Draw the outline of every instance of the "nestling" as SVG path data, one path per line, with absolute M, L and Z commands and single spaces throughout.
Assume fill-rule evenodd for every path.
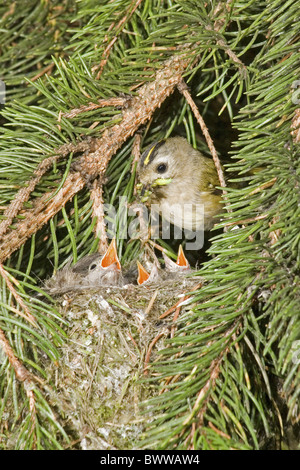
M 164 259 L 165 267 L 163 271 L 161 268 L 156 264 L 158 263 L 154 263 L 149 274 L 139 261 L 137 261 L 138 272 L 137 283 L 138 285 L 142 285 L 149 284 L 154 282 L 159 283 L 167 279 L 171 279 L 180 276 L 181 274 L 190 273 L 191 269 L 188 261 L 184 253 L 182 246 L 180 244 L 176 263 L 173 261 L 163 252 L 162 253 Z
M 90 287 L 107 286 L 119 286 L 123 284 L 123 280 L 120 262 L 118 258 L 115 239 L 113 239 L 108 248 L 104 254 L 96 253 L 91 254 L 84 257 L 72 266 L 67 265 L 64 268 L 57 272 L 55 276 L 46 281 L 45 288 L 50 294 L 61 294 L 69 291 L 82 289 Z
M 144 203 L 147 199 L 151 204 L 158 204 L 158 209 L 164 219 L 181 228 L 193 231 L 210 230 L 218 220 L 216 216 L 221 213 L 222 205 L 221 191 L 215 187 L 220 185 L 213 160 L 205 156 L 199 151 L 193 148 L 184 137 L 173 137 L 152 144 L 142 155 L 138 167 L 139 188 Z

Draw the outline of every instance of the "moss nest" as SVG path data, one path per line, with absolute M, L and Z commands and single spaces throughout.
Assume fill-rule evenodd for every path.
M 174 311 L 160 319 L 160 316 L 168 311 L 199 283 L 199 278 L 180 274 L 175 278 L 144 286 L 103 287 L 79 290 L 57 297 L 57 305 L 62 315 L 68 322 L 67 339 L 61 350 L 61 358 L 59 362 L 46 365 L 51 391 L 51 402 L 59 411 L 59 415 L 63 417 L 63 425 L 71 439 L 72 448 L 89 449 L 134 449 L 140 447 L 143 434 L 152 418 L 151 409 L 146 403 L 149 398 L 159 393 L 160 381 L 153 371 L 151 366 L 160 358 L 159 351 L 166 346 L 166 340 L 174 330 L 180 319 L 174 322 Z M 191 304 L 181 305 L 180 313 L 191 308 Z

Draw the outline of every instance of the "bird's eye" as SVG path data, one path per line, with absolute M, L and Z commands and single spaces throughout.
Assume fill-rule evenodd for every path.
M 92 263 L 89 268 L 90 270 L 94 270 L 97 266 L 97 264 L 96 263 Z
M 161 174 L 165 172 L 166 172 L 167 168 L 167 165 L 163 163 L 162 163 L 158 165 L 156 169 L 157 172 Z

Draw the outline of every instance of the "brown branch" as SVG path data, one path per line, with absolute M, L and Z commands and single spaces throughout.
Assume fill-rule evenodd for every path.
M 23 317 L 23 318 L 34 326 L 36 326 L 36 322 L 34 317 L 32 315 L 24 302 L 13 286 L 12 282 L 10 281 L 9 276 L 7 272 L 4 268 L 2 264 L 0 262 L 0 273 L 6 284 L 9 290 L 15 299 L 16 301 L 24 311 L 25 313 L 11 306 L 10 307 L 15 313 Z M 15 282 L 17 282 L 16 279 Z
M 293 138 L 294 143 L 296 143 L 296 144 L 300 142 L 300 110 L 298 107 L 295 111 L 294 116 L 292 120 L 291 128 L 292 128 L 291 134 Z
M 149 302 L 149 303 L 146 309 L 145 310 L 145 316 L 149 315 L 150 312 L 152 308 L 157 296 L 159 291 L 157 290 L 156 290 L 153 295 Z
M 222 431 L 215 427 L 213 423 L 209 421 L 208 423 L 209 427 L 213 430 L 219 435 L 222 437 L 226 438 L 226 439 L 230 440 L 230 436 Z
M 209 31 L 214 31 L 219 32 L 222 27 L 223 27 L 225 22 L 223 17 L 219 18 L 218 17 L 219 12 L 223 13 L 226 9 L 229 13 L 230 12 L 232 0 L 228 0 L 225 2 L 223 1 L 218 3 L 213 13 L 213 18 L 218 18 L 214 22 L 213 28 L 211 25 L 207 25 L 206 28 Z M 224 39 L 220 39 L 215 42 L 223 48 L 225 52 L 239 68 L 241 72 L 243 78 L 245 78 L 247 74 L 247 68 L 245 65 L 236 55 L 229 47 Z
M 269 187 L 272 187 L 277 180 L 277 177 L 275 177 L 271 179 L 271 180 L 264 183 L 263 184 L 256 188 L 247 195 L 247 198 Z
M 34 391 L 27 387 L 25 389 L 29 402 L 30 416 L 31 425 L 29 431 L 29 437 L 33 434 L 35 429 L 37 416 L 36 403 Z M 35 449 L 36 447 L 36 435 L 33 436 L 33 441 L 32 448 Z
M 21 382 L 25 382 L 23 381 L 30 380 L 31 382 L 32 377 L 30 373 L 15 355 L 2 329 L 0 329 L 0 345 L 2 348 L 9 361 L 15 372 L 16 376 L 16 378 Z
M 216 41 L 217 45 L 218 45 L 225 49 L 224 50 L 225 52 L 232 60 L 238 67 L 240 71 L 241 75 L 243 79 L 246 78 L 247 74 L 247 68 L 245 65 L 236 55 L 229 47 L 225 41 L 226 40 L 221 39 Z
M 25 391 L 29 401 L 29 407 L 31 415 L 31 422 L 30 433 L 32 433 L 34 429 L 36 421 L 36 414 L 35 397 L 34 392 L 35 382 L 43 383 L 38 377 L 37 377 L 30 373 L 17 357 L 15 355 L 13 350 L 2 329 L 0 329 L 0 346 L 3 350 L 9 361 L 9 362 L 14 370 L 17 380 L 24 384 Z
M 141 151 L 142 137 L 140 132 L 137 132 L 134 137 L 134 139 L 132 149 L 132 153 L 133 157 L 131 167 L 131 173 L 133 173 L 134 172 L 141 155 Z M 136 171 L 135 176 L 135 182 L 134 186 L 133 193 L 136 197 L 137 192 L 136 187 L 138 176 Z
M 80 190 L 84 187 L 85 181 L 79 173 L 71 173 L 67 178 L 63 186 L 58 192 L 54 191 L 50 193 L 45 194 L 33 203 L 33 207 L 23 212 L 25 219 L 24 219 L 15 224 L 16 229 L 9 231 L 2 237 L 0 247 L 0 262 L 2 262 L 8 258 L 13 252 L 24 244 L 29 237 L 30 237 L 54 216 L 66 203 L 70 199 Z
M 185 293 L 184 297 L 179 299 L 177 302 L 166 311 L 159 316 L 159 319 L 163 319 L 164 318 L 175 311 L 176 312 L 178 308 L 180 312 L 181 305 L 183 302 L 187 300 L 190 296 L 190 294 L 186 293 Z M 193 287 L 193 288 L 189 290 L 189 292 L 193 292 L 201 288 L 203 284 L 202 282 L 198 283 Z M 175 322 L 177 320 L 178 314 L 174 314 L 177 315 L 173 318 L 173 322 Z
M 151 117 L 154 112 L 174 90 L 181 79 L 183 72 L 195 57 L 191 57 L 192 51 L 188 50 L 176 55 L 165 62 L 163 67 L 156 74 L 155 80 L 142 86 L 136 95 L 131 99 L 129 107 L 123 110 L 123 118 L 121 122 L 104 131 L 101 137 L 88 140 L 90 152 L 86 151 L 65 181 L 61 189 L 46 194 L 34 201 L 32 208 L 21 212 L 26 219 L 16 222 L 15 229 L 8 232 L 2 237 L 0 244 L 0 262 L 4 261 L 30 237 L 46 223 L 79 191 L 84 187 L 86 181 L 85 176 L 92 177 L 103 176 L 105 172 L 110 159 L 127 139 L 143 124 Z
M 97 178 L 93 183 L 93 187 L 91 191 L 91 199 L 93 203 L 93 218 L 96 217 L 97 219 L 96 225 L 94 230 L 96 235 L 99 239 L 98 251 L 103 254 L 107 250 L 108 246 L 108 241 L 106 233 L 105 218 L 104 212 L 103 189 L 101 184 Z
M 34 172 L 32 177 L 29 181 L 26 186 L 20 189 L 15 197 L 3 214 L 5 218 L 0 224 L 0 237 L 5 233 L 10 225 L 11 225 L 14 218 L 19 212 L 23 206 L 24 202 L 28 201 L 31 193 L 39 182 L 44 173 L 50 168 L 54 161 L 58 160 L 58 156 L 53 156 L 55 157 L 50 157 L 42 161 L 38 166 Z
M 92 102 L 87 105 L 83 105 L 78 108 L 75 108 L 68 112 L 64 113 L 62 113 L 62 116 L 68 118 L 72 118 L 83 112 L 88 112 L 100 108 L 113 106 L 114 107 L 122 107 L 127 103 L 128 99 L 129 98 L 121 97 L 111 97 L 113 98 L 103 99 L 99 99 L 97 103 L 92 103 Z
M 39 78 L 45 74 L 46 74 L 50 75 L 52 71 L 53 67 L 54 69 L 55 64 L 56 63 L 52 62 L 38 73 L 32 78 L 31 79 L 32 82 L 36 81 Z
M 8 10 L 4 13 L 1 19 L 4 25 L 4 21 L 8 16 L 12 16 L 15 12 L 15 11 L 17 4 L 16 2 L 11 2 L 11 5 L 10 5 Z
M 268 214 L 260 214 L 262 215 L 258 215 L 252 218 L 245 219 L 231 222 L 228 222 L 224 225 L 227 227 L 235 225 L 243 225 L 265 219 L 266 218 L 270 215 Z
M 142 138 L 140 133 L 136 133 L 134 137 L 134 140 L 132 149 L 133 159 L 132 163 L 131 172 L 133 172 L 135 164 L 138 163 L 139 160 L 141 155 L 141 140 Z
M 226 183 L 221 163 L 219 159 L 218 155 L 207 127 L 197 107 L 190 94 L 184 81 L 182 79 L 177 87 L 178 89 L 183 95 L 190 106 L 200 126 L 214 161 L 217 172 L 219 177 L 220 185 L 224 188 L 226 187 Z M 223 192 L 226 196 L 227 193 L 224 189 Z
M 173 317 L 173 320 L 172 320 L 174 324 L 171 327 L 170 333 L 170 337 L 173 338 L 175 334 L 175 330 L 176 328 L 175 323 L 177 320 L 180 314 L 181 309 L 181 305 L 180 305 L 176 308 L 175 313 Z
M 177 309 L 179 304 L 184 300 L 180 299 L 177 302 L 167 310 L 160 315 L 159 318 L 160 319 L 162 319 L 166 317 L 172 313 Z
M 14 219 L 20 212 L 25 202 L 28 201 L 31 193 L 49 168 L 53 165 L 53 163 L 65 157 L 71 152 L 77 152 L 87 150 L 89 147 L 89 138 L 85 141 L 79 142 L 76 144 L 65 144 L 57 151 L 57 155 L 51 156 L 43 160 L 38 166 L 34 172 L 32 178 L 27 182 L 26 186 L 20 189 L 16 194 L 14 198 L 4 212 L 5 219 L 0 223 L 0 239 L 4 235 Z
M 225 356 L 229 353 L 231 345 L 236 339 L 235 331 L 239 328 L 236 321 L 231 328 L 224 334 L 224 340 L 225 344 L 219 356 L 214 359 L 211 363 L 210 368 L 210 375 L 208 379 L 204 385 L 199 391 L 195 402 L 191 411 L 184 421 L 182 426 L 189 426 L 196 416 L 198 417 L 198 421 L 197 428 L 202 427 L 203 425 L 204 415 L 207 408 L 210 397 L 210 391 L 214 389 L 217 380 L 220 372 L 220 367 L 223 361 Z M 193 428 L 190 434 L 185 441 L 191 440 L 193 443 Z
M 159 339 L 165 335 L 165 333 L 161 332 L 163 333 L 160 333 L 153 339 L 148 348 L 145 359 L 144 366 L 144 375 L 148 375 L 148 369 L 151 353 L 154 346 L 158 341 Z
M 166 61 L 164 67 L 158 71 L 153 82 L 147 83 L 140 88 L 136 96 L 131 99 L 129 107 L 123 111 L 123 117 L 122 122 L 115 125 L 111 128 L 105 130 L 101 138 L 96 143 L 96 150 L 86 155 L 79 160 L 77 168 L 89 177 L 96 177 L 99 173 L 103 174 L 110 158 L 126 140 L 129 137 L 133 135 L 136 130 L 150 118 L 155 110 L 159 107 L 172 92 L 181 79 L 181 76 L 191 60 L 190 53 L 185 53 L 183 51 L 181 55 L 177 55 Z

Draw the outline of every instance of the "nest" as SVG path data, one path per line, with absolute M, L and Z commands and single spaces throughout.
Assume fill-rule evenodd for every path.
M 182 274 L 174 278 L 143 286 L 104 287 L 83 289 L 65 294 L 57 298 L 58 307 L 69 323 L 67 334 L 68 338 L 61 352 L 61 361 L 57 364 L 51 364 L 48 371 L 55 385 L 55 394 L 52 399 L 65 415 L 64 427 L 72 437 L 73 447 L 81 449 L 134 449 L 141 446 L 142 436 L 152 418 L 151 409 L 147 404 L 147 400 L 158 393 L 161 385 L 159 377 L 155 377 L 152 366 L 160 358 L 160 350 L 166 346 L 165 341 L 173 334 L 182 312 L 192 306 L 179 304 L 188 297 L 184 295 L 190 292 L 199 284 L 199 278 Z

